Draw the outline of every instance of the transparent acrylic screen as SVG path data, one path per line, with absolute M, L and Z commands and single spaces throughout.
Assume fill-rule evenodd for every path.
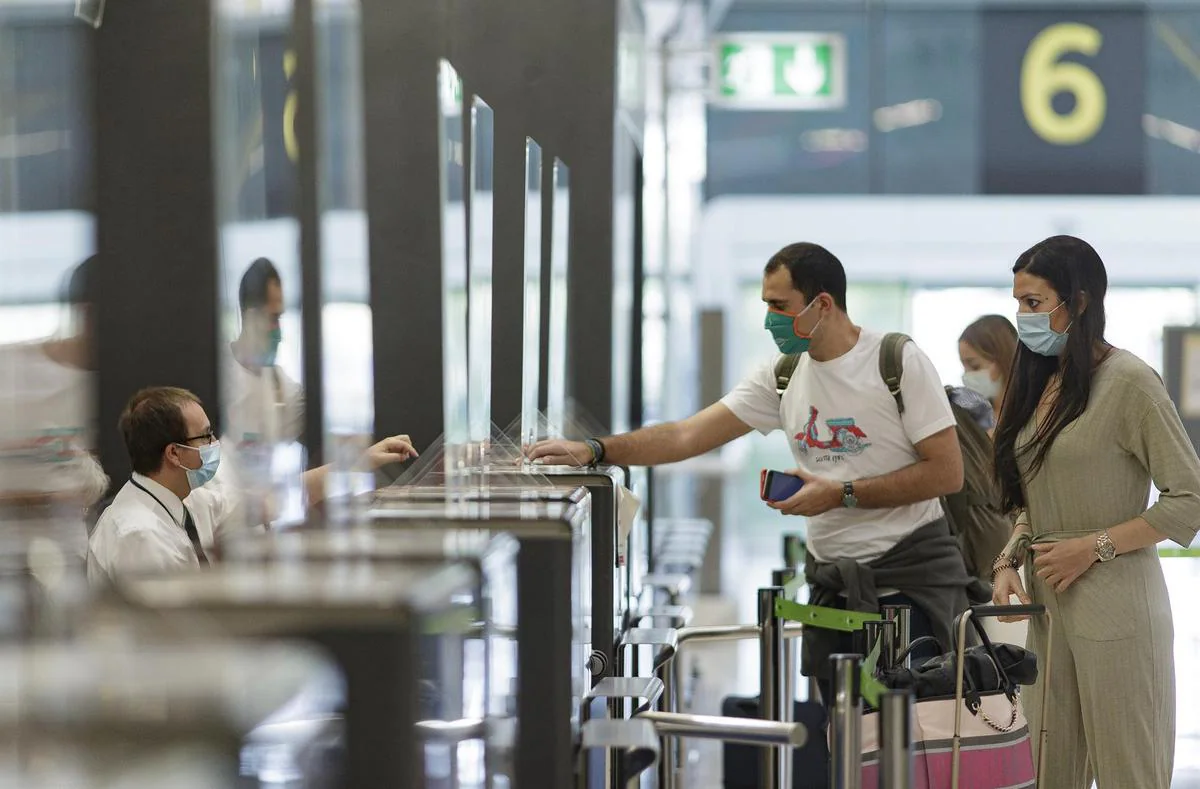
M 563 431 L 565 421 L 568 329 L 567 303 L 569 263 L 570 209 L 570 171 L 568 165 L 555 158 L 553 175 L 550 283 L 549 346 L 547 378 L 547 421 L 553 430 Z
M 296 88 L 293 82 L 297 60 L 290 41 L 293 5 L 289 0 L 273 4 L 269 10 L 253 0 L 222 0 L 217 6 L 214 37 L 217 56 L 215 91 L 217 178 L 220 265 L 219 378 L 222 394 L 222 460 L 215 483 L 234 487 L 245 495 L 247 520 L 260 524 L 299 521 L 304 515 L 303 487 L 299 480 L 307 461 L 301 441 L 304 428 L 302 302 L 299 244 L 300 228 L 294 209 L 297 194 L 296 165 L 300 154 L 295 125 Z M 258 157 L 247 158 L 247 150 L 259 151 Z
M 524 281 L 522 371 L 522 386 L 521 441 L 530 443 L 537 437 L 540 378 L 541 297 L 542 249 L 542 148 L 533 139 L 526 139 L 526 154 Z
M 479 97 L 474 97 L 471 110 L 471 189 L 469 219 L 470 247 L 468 256 L 469 272 L 468 404 L 469 438 L 472 444 L 483 444 L 491 438 L 491 377 L 492 277 L 494 118 L 492 108 Z
M 469 439 L 468 406 L 467 264 L 467 244 L 463 125 L 462 83 L 453 66 L 443 60 L 439 73 L 441 164 L 443 299 L 443 373 L 444 439 L 447 447 L 465 445 Z

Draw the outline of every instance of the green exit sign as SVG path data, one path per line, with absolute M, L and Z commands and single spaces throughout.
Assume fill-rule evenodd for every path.
M 710 103 L 734 108 L 770 110 L 826 110 L 843 108 L 846 102 L 846 45 L 843 35 L 829 33 L 798 33 L 794 34 L 740 34 L 721 37 L 716 40 L 715 82 Z

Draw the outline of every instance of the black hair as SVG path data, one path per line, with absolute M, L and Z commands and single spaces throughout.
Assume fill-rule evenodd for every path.
M 244 314 L 247 310 L 264 306 L 267 301 L 267 292 L 270 282 L 281 286 L 281 279 L 276 267 L 269 259 L 261 257 L 253 262 L 244 273 L 240 282 L 238 296 L 240 311 Z
M 92 255 L 76 266 L 67 277 L 63 288 L 62 301 L 73 306 L 90 304 L 94 301 L 93 292 L 95 269 L 98 264 L 99 255 Z
M 1014 274 L 1022 272 L 1044 279 L 1052 286 L 1067 311 L 1071 322 L 1064 351 L 1057 357 L 1045 357 L 1019 344 L 995 436 L 995 470 L 1004 508 L 1010 511 L 1025 507 L 1024 483 L 1040 469 L 1053 443 L 1065 428 L 1081 416 L 1088 405 L 1094 372 L 1103 357 L 1098 353 L 1108 345 L 1104 338 L 1106 323 L 1104 300 L 1107 289 L 1107 276 L 1103 262 L 1093 247 L 1081 239 L 1063 235 L 1046 239 L 1023 253 L 1013 267 Z M 1038 424 L 1032 440 L 1018 446 L 1018 437 L 1024 427 L 1037 417 L 1037 409 L 1048 384 L 1057 371 L 1060 375 L 1059 389 L 1049 413 Z M 1025 473 L 1021 471 L 1021 462 L 1031 454 L 1032 458 Z
M 837 307 L 846 312 L 847 281 L 845 271 L 839 259 L 826 249 L 814 243 L 803 242 L 788 245 L 771 257 L 765 268 L 765 273 L 769 274 L 784 267 L 788 269 L 794 288 L 803 294 L 810 302 L 823 293 L 830 295 Z

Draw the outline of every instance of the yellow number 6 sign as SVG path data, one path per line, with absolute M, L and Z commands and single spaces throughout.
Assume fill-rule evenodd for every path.
M 1020 89 L 1023 112 L 1030 127 L 1040 138 L 1052 144 L 1065 146 L 1082 144 L 1093 138 L 1103 126 L 1106 117 L 1107 99 L 1104 86 L 1097 74 L 1083 64 L 1061 61 L 1064 55 L 1075 53 L 1095 57 L 1101 49 L 1103 37 L 1099 31 L 1087 24 L 1063 23 L 1045 28 L 1032 40 L 1022 61 Z M 1052 104 L 1053 98 L 1060 93 L 1070 93 L 1074 99 L 1074 105 L 1068 112 L 1059 113 Z

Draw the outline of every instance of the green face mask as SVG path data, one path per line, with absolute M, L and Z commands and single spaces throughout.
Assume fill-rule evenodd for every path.
M 781 353 L 788 354 L 800 354 L 808 351 L 812 338 L 812 333 L 804 335 L 798 334 L 795 326 L 797 318 L 811 308 L 812 302 L 803 310 L 799 314 L 793 315 L 769 308 L 764 323 L 764 328 L 770 333 Z
M 262 364 L 267 367 L 274 366 L 276 362 L 277 353 L 282 339 L 282 333 L 280 328 L 275 328 L 270 330 L 268 337 L 268 344 L 263 353 Z

